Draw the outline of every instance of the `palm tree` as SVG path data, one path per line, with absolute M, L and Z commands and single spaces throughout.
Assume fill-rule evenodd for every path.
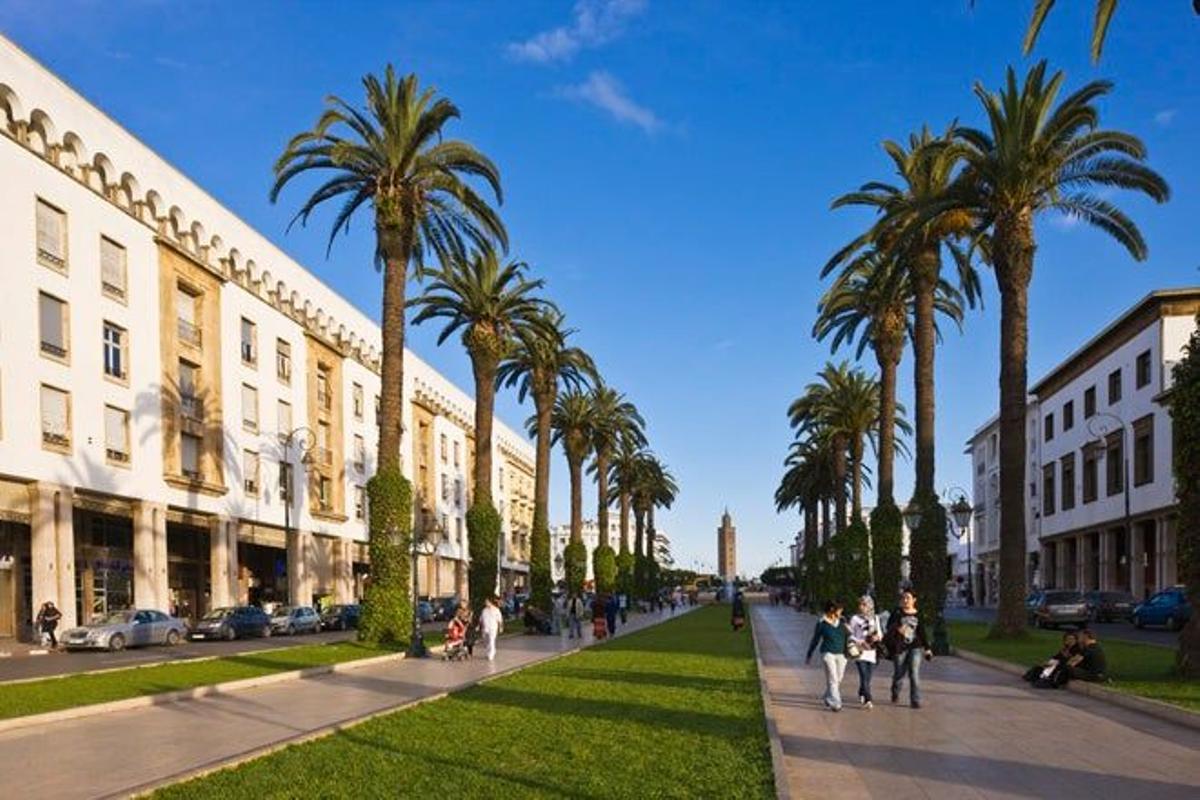
M 434 318 L 446 320 L 437 340 L 439 345 L 458 330 L 471 361 L 475 387 L 475 415 L 474 500 L 468 512 L 469 588 L 472 602 L 478 605 L 494 591 L 498 555 L 497 544 L 501 523 L 491 492 L 492 460 L 492 436 L 495 396 L 499 366 L 525 331 L 537 329 L 546 323 L 548 305 L 533 294 L 543 286 L 542 281 L 525 278 L 526 264 L 515 261 L 502 265 L 494 251 L 488 248 L 466 257 L 452 256 L 440 269 L 431 273 L 432 279 L 421 296 L 411 302 L 419 311 L 412 321 L 417 325 Z
M 429 255 L 442 259 L 464 252 L 467 241 L 481 247 L 493 241 L 506 248 L 508 236 L 498 214 L 464 179 L 479 176 L 489 185 L 499 203 L 502 198 L 498 168 L 486 157 L 465 141 L 442 138 L 447 122 L 460 116 L 457 106 L 431 88 L 422 90 L 415 74 L 399 79 L 389 64 L 381 82 L 374 74 L 363 77 L 367 108 L 361 111 L 337 96 L 330 96 L 314 127 L 293 137 L 274 165 L 275 181 L 269 196 L 275 203 L 287 183 L 310 170 L 329 177 L 305 201 L 291 222 L 305 224 L 314 210 L 333 198 L 342 201 L 330 231 L 328 250 L 339 231 L 347 231 L 355 212 L 367 203 L 373 211 L 377 261 L 383 271 L 382 358 L 377 471 L 367 486 L 370 504 L 369 541 L 372 576 L 360 630 L 362 638 L 383 641 L 406 639 L 413 610 L 408 597 L 409 563 L 406 539 L 411 530 L 410 487 L 400 470 L 400 445 L 403 410 L 403 369 L 406 282 L 411 270 L 420 270 Z
M 1117 0 L 1097 0 L 1090 49 L 1092 63 L 1098 62 L 1101 56 L 1108 29 L 1117 7 Z M 1033 12 L 1023 41 L 1023 52 L 1026 56 L 1032 51 L 1047 16 L 1054 5 L 1055 0 L 1035 0 Z M 1200 12 L 1200 5 L 1196 8 Z
M 609 510 L 612 500 L 609 489 L 610 465 L 614 450 L 624 444 L 636 448 L 646 444 L 644 432 L 645 422 L 634 404 L 628 401 L 625 395 L 599 381 L 591 392 L 593 415 L 592 446 L 594 457 L 591 471 L 596 477 L 598 493 L 597 519 L 599 528 L 599 546 L 608 547 Z
M 531 598 L 536 606 L 549 614 L 552 588 L 548 505 L 550 484 L 551 418 L 560 385 L 568 387 L 581 387 L 595 376 L 595 368 L 591 358 L 582 349 L 566 344 L 575 330 L 566 328 L 563 314 L 556 308 L 549 307 L 544 310 L 541 324 L 521 328 L 512 347 L 497 371 L 497 386 L 517 387 L 519 401 L 524 403 L 526 396 L 532 396 L 535 410 L 530 431 L 536 442 L 535 471 L 535 504 L 531 550 Z
M 670 508 L 678 494 L 678 486 L 674 478 L 658 457 L 645 451 L 638 475 L 634 496 L 634 505 L 639 517 L 639 523 L 644 519 L 645 550 L 635 553 L 635 558 L 642 558 L 644 564 L 641 584 L 643 593 L 651 593 L 657 589 L 657 573 L 655 527 L 655 510 L 659 507 Z
M 568 591 L 580 591 L 586 574 L 586 551 L 582 537 L 582 474 L 583 464 L 590 450 L 592 435 L 592 405 L 588 394 L 577 387 L 571 387 L 558 394 L 551 417 L 553 443 L 561 443 L 568 465 L 570 484 L 570 542 L 566 554 Z
M 1161 203 L 1169 198 L 1169 189 L 1164 179 L 1143 163 L 1147 152 L 1141 141 L 1129 133 L 1099 129 L 1099 111 L 1094 102 L 1110 92 L 1112 83 L 1094 80 L 1057 103 L 1064 76 L 1060 70 L 1047 79 L 1044 60 L 1030 69 L 1022 85 L 1010 66 L 1004 88 L 994 94 L 977 82 L 973 88 L 987 115 L 988 129 L 960 128 L 955 134 L 963 149 L 963 172 L 941 199 L 931 202 L 922 217 L 931 219 L 948 212 L 965 212 L 975 220 L 978 233 L 990 235 L 991 260 L 1001 295 L 1000 441 L 1001 478 L 1001 587 L 996 634 L 1017 635 L 1025 628 L 1025 535 L 1024 512 L 1028 310 L 1028 288 L 1034 272 L 1034 220 L 1041 212 L 1056 211 L 1087 223 L 1110 235 L 1138 261 L 1145 259 L 1148 248 L 1138 228 L 1120 209 L 1093 190 L 1097 187 L 1135 190 Z

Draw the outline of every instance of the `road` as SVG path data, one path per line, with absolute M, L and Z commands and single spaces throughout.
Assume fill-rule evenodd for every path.
M 1136 629 L 1130 622 L 1119 622 L 1101 623 L 1097 622 L 1088 624 L 1097 634 L 1100 641 L 1111 640 L 1120 640 L 1176 648 L 1179 633 L 1159 628 Z M 958 620 L 994 622 L 996 612 L 994 608 L 976 608 L 947 608 L 946 613 L 947 619 Z

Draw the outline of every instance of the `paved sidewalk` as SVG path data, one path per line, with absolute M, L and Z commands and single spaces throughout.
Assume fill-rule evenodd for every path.
M 465 686 L 491 674 L 534 664 L 569 650 L 578 644 L 564 637 L 513 636 L 500 639 L 495 663 L 480 659 L 450 664 L 435 658 L 401 662 L 186 701 L 0 733 L 0 785 L 17 796 L 42 799 L 122 796 L 176 776 L 218 765 L 264 748 L 302 737 L 311 732 Z M 633 617 L 617 636 L 671 619 L 670 610 Z M 584 646 L 592 643 L 590 629 L 585 632 Z
M 869 712 L 857 705 L 857 674 L 851 665 L 841 688 L 846 707 L 837 715 L 825 709 L 819 699 L 825 680 L 816 657 L 807 669 L 802 662 L 815 619 L 790 609 L 757 605 L 752 611 L 770 702 L 778 724 L 791 798 L 906 800 L 910 798 L 1108 798 L 1162 800 L 1200 797 L 1200 733 L 1079 695 L 1030 689 L 1004 673 L 955 658 L 939 658 L 923 666 L 922 709 L 888 703 L 891 663 L 879 667 L 872 685 L 877 707 Z

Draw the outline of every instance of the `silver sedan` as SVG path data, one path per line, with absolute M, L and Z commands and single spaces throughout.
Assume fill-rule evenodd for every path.
M 65 630 L 60 638 L 65 649 L 103 649 L 119 651 L 127 647 L 162 644 L 172 646 L 180 643 L 188 632 L 187 623 L 183 620 L 169 616 L 161 611 L 145 609 L 131 609 L 111 612 L 85 625 Z

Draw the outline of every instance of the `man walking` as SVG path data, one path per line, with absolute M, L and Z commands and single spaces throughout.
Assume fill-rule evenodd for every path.
M 569 628 L 569 639 L 582 638 L 582 627 L 581 622 L 584 610 L 584 605 L 582 600 L 577 593 L 572 593 L 567 605 L 567 612 Z
M 488 662 L 495 661 L 496 649 L 496 640 L 503 627 L 503 621 L 501 613 L 498 607 L 498 598 L 493 596 L 486 599 L 480 618 L 481 632 Z

